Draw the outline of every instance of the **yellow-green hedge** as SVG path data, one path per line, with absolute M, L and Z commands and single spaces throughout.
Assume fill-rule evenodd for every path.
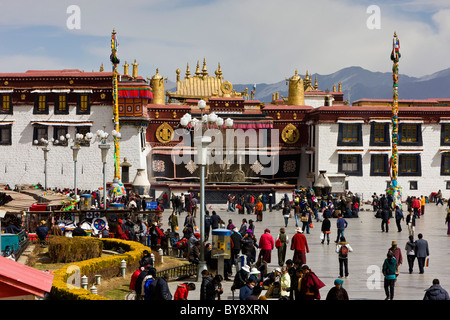
M 108 299 L 92 293 L 88 290 L 80 288 L 69 288 L 67 282 L 68 278 L 74 273 L 68 274 L 67 269 L 71 266 L 76 265 L 80 270 L 80 277 L 87 275 L 101 274 L 102 269 L 116 266 L 118 271 L 122 260 L 127 261 L 127 266 L 136 265 L 142 257 L 142 252 L 145 250 L 152 251 L 149 247 L 137 242 L 111 238 L 97 239 L 103 242 L 105 250 L 107 248 L 119 246 L 123 248 L 126 252 L 122 254 L 100 258 L 96 258 L 68 264 L 61 268 L 53 272 L 54 277 L 51 292 L 50 294 L 52 299 L 59 300 L 108 300 Z

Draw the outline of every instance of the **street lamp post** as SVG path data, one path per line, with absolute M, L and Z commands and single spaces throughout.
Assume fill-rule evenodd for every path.
M 98 130 L 96 133 L 97 137 L 100 142 L 101 143 L 97 146 L 101 149 L 101 154 L 103 166 L 103 203 L 104 207 L 102 208 L 106 209 L 106 163 L 108 151 L 110 149 L 110 145 L 106 143 L 110 135 L 106 132 L 102 130 Z M 112 137 L 114 141 L 118 141 L 121 137 L 121 133 L 113 129 L 112 133 Z
M 206 268 L 206 262 L 203 248 L 205 240 L 205 230 L 204 226 L 205 222 L 205 169 L 207 162 L 207 147 L 211 142 L 212 140 L 210 136 L 205 136 L 203 131 L 205 128 L 214 127 L 221 129 L 224 124 L 228 127 L 233 127 L 233 121 L 230 117 L 225 121 L 213 112 L 209 113 L 209 115 L 204 115 L 203 113 L 206 108 L 206 102 L 203 100 L 199 100 L 197 105 L 201 112 L 200 119 L 193 118 L 188 112 L 180 119 L 180 125 L 189 130 L 194 131 L 195 135 L 194 142 L 197 148 L 197 162 L 200 167 L 200 241 L 202 245 L 202 250 L 200 250 L 200 259 L 198 267 L 198 275 L 197 280 L 201 280 L 201 271 Z
M 108 152 L 109 148 L 110 150 L 110 146 L 111 145 L 102 143 L 98 146 L 101 150 L 101 154 L 103 166 L 103 209 L 106 209 L 106 160 Z

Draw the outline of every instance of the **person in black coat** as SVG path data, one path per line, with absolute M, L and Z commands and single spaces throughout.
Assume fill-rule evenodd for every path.
M 80 236 L 85 236 L 87 235 L 84 229 L 81 228 L 81 223 L 79 223 L 81 222 L 77 223 L 77 227 L 72 231 L 72 235 L 73 237 Z
M 388 232 L 389 230 L 389 221 L 391 213 L 389 209 L 387 208 L 386 208 L 382 210 L 381 217 L 382 220 L 381 225 L 382 232 Z
M 140 267 L 146 267 L 150 265 L 151 266 L 153 266 L 153 259 L 147 249 L 143 251 L 143 256 L 141 260 L 139 262 Z
M 233 266 L 236 262 L 236 260 L 241 250 L 241 242 L 242 236 L 239 232 L 237 228 L 234 228 L 232 233 L 230 237 L 231 243 L 231 263 Z
M 211 227 L 213 230 L 218 228 L 219 227 L 219 223 L 221 220 L 220 216 L 214 211 L 212 211 L 211 222 Z
M 49 231 L 45 221 L 42 221 L 40 225 L 36 230 L 36 234 L 40 241 L 45 241 Z
M 154 300 L 158 301 L 165 300 L 172 300 L 172 295 L 169 288 L 168 284 L 169 278 L 169 274 L 165 273 L 162 277 L 155 278 L 157 279 L 151 283 L 150 288 L 150 292 L 151 292 L 150 296 L 150 300 Z

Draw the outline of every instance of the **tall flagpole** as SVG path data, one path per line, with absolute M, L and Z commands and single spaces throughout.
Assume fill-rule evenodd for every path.
M 394 207 L 398 205 L 400 209 L 402 205 L 401 202 L 402 195 L 401 188 L 398 184 L 397 178 L 398 174 L 398 152 L 397 148 L 398 142 L 398 63 L 401 56 L 399 50 L 400 47 L 399 40 L 396 33 L 394 33 L 393 42 L 393 46 L 391 55 L 391 59 L 393 62 L 393 92 L 392 115 L 392 146 L 391 167 L 391 183 L 388 189 L 388 193 L 392 195 Z
M 112 52 L 110 58 L 112 63 L 113 69 L 113 102 L 114 124 L 114 129 L 118 134 L 119 130 L 119 123 L 118 100 L 118 65 L 120 61 L 117 56 L 117 50 L 118 42 L 117 44 L 116 33 L 113 29 L 111 40 L 111 50 Z M 114 155 L 115 171 L 114 178 L 120 181 L 120 161 L 119 142 L 119 138 L 116 134 L 114 137 L 114 147 L 115 145 Z

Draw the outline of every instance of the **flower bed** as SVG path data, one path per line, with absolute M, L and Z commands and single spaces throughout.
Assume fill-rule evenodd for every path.
M 143 245 L 137 242 L 111 238 L 100 239 L 94 238 L 90 238 L 94 241 L 102 241 L 103 245 L 103 249 L 108 250 L 120 247 L 127 252 L 121 254 L 105 257 L 95 258 L 77 262 L 70 263 L 59 269 L 53 272 L 54 277 L 53 284 L 50 294 L 51 299 L 58 300 L 108 300 L 108 299 L 92 293 L 88 290 L 77 287 L 75 287 L 76 283 L 82 276 L 87 275 L 89 282 L 88 287 L 95 282 L 95 275 L 101 275 L 103 279 L 108 279 L 120 274 L 120 267 L 122 260 L 126 260 L 127 271 L 136 270 L 144 250 L 152 251 L 149 247 Z

